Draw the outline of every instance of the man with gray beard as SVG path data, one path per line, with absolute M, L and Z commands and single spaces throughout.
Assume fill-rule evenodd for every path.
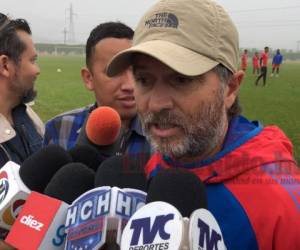
M 36 95 L 34 88 L 35 81 L 40 72 L 39 68 L 36 63 L 37 55 L 31 36 L 31 30 L 25 19 L 9 19 L 7 16 L 0 13 L 0 168 L 9 160 L 13 161 L 19 164 L 23 162 L 27 157 L 42 147 L 42 137 L 44 129 L 43 123 L 30 107 L 26 104 L 33 100 Z
M 225 245 L 231 250 L 248 250 L 261 249 L 265 250 L 300 249 L 300 178 L 298 169 L 292 155 L 292 143 L 277 126 L 262 126 L 258 121 L 251 122 L 242 116 L 237 96 L 245 72 L 237 70 L 239 54 L 238 33 L 234 24 L 222 7 L 210 0 L 161 0 L 150 9 L 141 19 L 135 31 L 132 47 L 117 54 L 108 65 L 107 72 L 108 76 L 114 76 L 130 65 L 132 66 L 135 82 L 135 98 L 139 115 L 149 139 L 158 152 L 150 160 L 145 168 L 146 174 L 150 177 L 155 176 L 161 169 L 178 167 L 188 169 L 194 173 L 206 184 L 208 207 L 217 220 L 223 233 Z M 213 239 L 206 235 L 207 244 L 214 245 Z

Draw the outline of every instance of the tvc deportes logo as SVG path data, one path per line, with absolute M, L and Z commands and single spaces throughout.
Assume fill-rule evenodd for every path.
M 22 216 L 22 218 L 20 220 L 21 223 L 34 229 L 38 231 L 41 231 L 41 229 L 44 225 L 44 224 L 34 219 L 34 216 L 30 215 L 26 215 L 28 216 Z

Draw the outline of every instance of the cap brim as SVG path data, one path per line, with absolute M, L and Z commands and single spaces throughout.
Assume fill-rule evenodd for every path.
M 137 53 L 141 53 L 152 57 L 160 61 L 168 66 L 174 70 L 184 75 L 191 76 L 201 75 L 201 74 L 205 73 L 214 67 L 219 63 L 209 58 L 202 55 L 191 50 L 173 43 L 167 41 L 159 40 L 153 40 L 139 44 L 121 52 L 114 56 L 110 62 L 107 68 L 107 76 L 114 76 L 118 74 L 132 64 L 132 56 Z

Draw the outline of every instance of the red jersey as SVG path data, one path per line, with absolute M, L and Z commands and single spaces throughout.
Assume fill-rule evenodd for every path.
M 254 55 L 252 59 L 252 63 L 254 68 L 259 68 L 259 60 L 258 56 L 256 56 Z
M 248 57 L 247 59 L 247 54 L 243 54 L 241 58 L 241 67 L 242 69 L 246 69 L 247 67 L 247 63 Z
M 267 67 L 268 57 L 268 53 L 263 52 L 261 55 L 261 61 L 262 59 L 261 66 L 266 67 Z

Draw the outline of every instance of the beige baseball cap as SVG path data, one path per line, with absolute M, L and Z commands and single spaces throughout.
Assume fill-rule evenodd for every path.
M 145 54 L 155 58 L 179 73 L 190 76 L 200 75 L 210 70 L 218 64 L 222 64 L 233 73 L 237 71 L 238 58 L 239 54 L 239 41 L 237 29 L 229 16 L 222 7 L 210 0 L 160 0 L 142 17 L 135 31 L 132 47 L 119 53 L 113 57 L 107 68 L 107 73 L 110 77 L 116 75 L 132 64 L 132 56 L 137 53 Z

